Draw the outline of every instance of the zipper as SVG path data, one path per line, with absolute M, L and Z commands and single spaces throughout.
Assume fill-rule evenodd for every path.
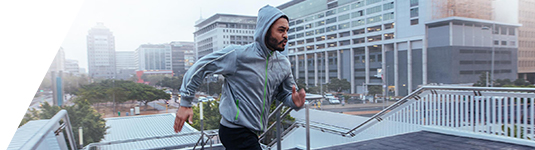
M 240 100 L 236 99 L 236 103 L 237 111 L 235 118 L 236 121 L 238 119 L 239 111 L 239 101 Z
M 264 129 L 263 122 L 264 118 L 265 102 L 267 98 L 267 75 L 269 60 L 270 57 L 273 52 L 270 52 L 266 60 L 265 75 L 264 92 L 264 96 L 262 108 L 262 116 L 260 117 L 261 119 L 261 126 L 262 130 Z

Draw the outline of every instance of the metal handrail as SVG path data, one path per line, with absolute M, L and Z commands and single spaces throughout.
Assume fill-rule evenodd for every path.
M 520 92 L 535 93 L 535 88 L 508 88 L 482 87 L 456 87 L 434 86 L 423 86 L 410 94 L 404 97 L 395 103 L 378 113 L 374 115 L 362 123 L 358 125 L 354 128 L 344 134 L 344 136 L 348 137 L 352 137 L 359 133 L 352 133 L 364 126 L 367 126 L 374 125 L 369 123 L 378 123 L 372 121 L 375 120 L 381 121 L 383 116 L 390 112 L 391 111 L 401 106 L 409 101 L 409 99 L 415 98 L 416 100 L 420 100 L 419 94 L 420 94 L 425 91 L 429 91 L 437 93 L 436 92 L 436 90 L 472 90 L 474 93 L 474 95 L 478 96 L 482 95 L 481 91 L 495 91 Z
M 74 150 L 77 149 L 77 145 L 75 143 L 74 136 L 73 136 L 71 124 L 66 110 L 60 110 L 57 114 L 52 117 L 42 128 L 44 130 L 40 130 L 32 137 L 22 146 L 21 145 L 21 149 L 37 149 L 38 147 L 43 141 L 48 133 L 52 132 L 56 132 L 59 129 L 63 127 L 65 128 L 67 136 L 70 146 L 70 148 Z M 57 128 L 53 127 L 56 126 L 59 122 L 63 119 L 64 122 Z

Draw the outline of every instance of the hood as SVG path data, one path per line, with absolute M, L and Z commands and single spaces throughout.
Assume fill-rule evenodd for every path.
M 268 5 L 266 5 L 259 10 L 257 19 L 255 32 L 254 37 L 255 43 L 257 48 L 260 52 L 260 53 L 263 57 L 267 57 L 272 50 L 268 49 L 265 42 L 265 37 L 270 26 L 279 18 L 283 16 L 287 17 L 288 18 L 286 14 L 285 14 L 280 10 L 272 6 Z

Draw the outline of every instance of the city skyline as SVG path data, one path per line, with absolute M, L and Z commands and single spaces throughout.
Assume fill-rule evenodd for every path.
M 281 0 L 269 1 L 265 0 L 257 1 L 235 0 L 218 1 L 206 0 L 191 2 L 188 1 L 184 2 L 179 1 L 163 0 L 155 2 L 151 1 L 111 1 L 96 0 L 92 1 L 85 1 L 82 5 L 64 39 L 60 47 L 64 49 L 66 58 L 71 59 L 78 60 L 80 68 L 88 68 L 86 38 L 88 31 L 98 23 L 102 23 L 113 32 L 116 41 L 115 51 L 133 51 L 143 44 L 156 44 L 169 43 L 173 41 L 186 41 L 193 42 L 195 29 L 194 24 L 201 16 L 205 19 L 217 13 L 224 14 L 235 14 L 256 16 L 259 8 L 266 5 L 278 6 L 289 1 L 287 0 Z M 239 7 L 242 9 L 234 9 L 237 4 L 249 7 Z

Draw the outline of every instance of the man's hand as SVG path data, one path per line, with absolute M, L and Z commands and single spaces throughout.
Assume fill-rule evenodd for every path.
M 176 114 L 176 116 L 174 124 L 174 129 L 176 133 L 180 132 L 181 131 L 184 124 L 187 118 L 190 124 L 192 124 L 193 111 L 191 107 L 185 107 L 181 106 L 178 110 Z
M 295 86 L 296 85 L 292 86 L 292 99 L 294 103 L 297 107 L 302 107 L 304 105 L 305 101 L 305 97 L 306 93 L 305 93 L 304 89 L 300 89 L 298 93 L 296 90 Z

